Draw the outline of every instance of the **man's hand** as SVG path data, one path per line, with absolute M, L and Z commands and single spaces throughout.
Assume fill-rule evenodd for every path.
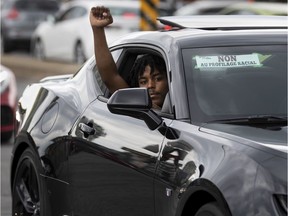
M 113 23 L 113 18 L 110 13 L 110 10 L 107 8 L 103 6 L 96 6 L 98 7 L 93 7 L 90 12 L 90 21 L 92 28 L 98 28 L 105 27 L 112 23 Z

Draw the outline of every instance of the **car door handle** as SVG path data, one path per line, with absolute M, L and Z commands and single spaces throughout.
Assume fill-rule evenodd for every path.
M 83 133 L 86 138 L 90 135 L 94 135 L 96 131 L 95 130 L 91 125 L 83 123 L 79 123 L 79 126 L 78 127 L 81 132 L 83 132 Z

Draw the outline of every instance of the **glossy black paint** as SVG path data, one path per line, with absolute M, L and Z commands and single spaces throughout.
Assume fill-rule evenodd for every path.
M 64 77 L 57 79 L 48 78 L 27 88 L 19 102 L 20 126 L 13 150 L 13 156 L 11 166 L 11 182 L 12 190 L 16 164 L 25 148 L 31 148 L 42 166 L 39 171 L 41 198 L 41 215 L 47 216 L 70 215 L 132 215 L 179 216 L 194 215 L 199 208 L 207 203 L 216 202 L 225 215 L 282 215 L 279 204 L 273 197 L 280 195 L 287 195 L 287 151 L 285 147 L 287 140 L 287 122 L 279 126 L 278 130 L 267 127 L 263 128 L 240 125 L 216 123 L 202 125 L 192 124 L 186 81 L 181 48 L 190 48 L 264 44 L 286 44 L 287 30 L 254 30 L 228 31 L 184 30 L 168 32 L 145 32 L 132 34 L 111 45 L 112 54 L 119 66 L 127 48 L 151 50 L 162 55 L 167 64 L 172 114 L 168 114 L 149 109 L 151 105 L 147 97 L 147 92 L 129 88 L 126 99 L 138 98 L 137 102 L 128 100 L 117 100 L 125 90 L 116 92 L 108 101 L 107 90 L 98 77 L 93 56 L 73 77 Z

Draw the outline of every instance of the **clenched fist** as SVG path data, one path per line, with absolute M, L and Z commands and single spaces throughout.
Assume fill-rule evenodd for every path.
M 98 28 L 105 27 L 113 23 L 113 18 L 110 12 L 109 8 L 103 7 L 105 6 L 97 6 L 92 8 L 91 7 L 90 16 L 90 21 L 92 28 Z

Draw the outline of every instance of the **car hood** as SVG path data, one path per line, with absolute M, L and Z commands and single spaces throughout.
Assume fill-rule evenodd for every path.
M 224 137 L 228 139 L 260 149 L 265 150 L 273 150 L 279 152 L 286 153 L 288 152 L 287 139 L 287 126 L 268 128 L 270 127 L 264 128 L 255 127 L 244 125 L 233 125 L 229 124 L 211 123 L 201 127 L 200 131 L 219 136 Z

